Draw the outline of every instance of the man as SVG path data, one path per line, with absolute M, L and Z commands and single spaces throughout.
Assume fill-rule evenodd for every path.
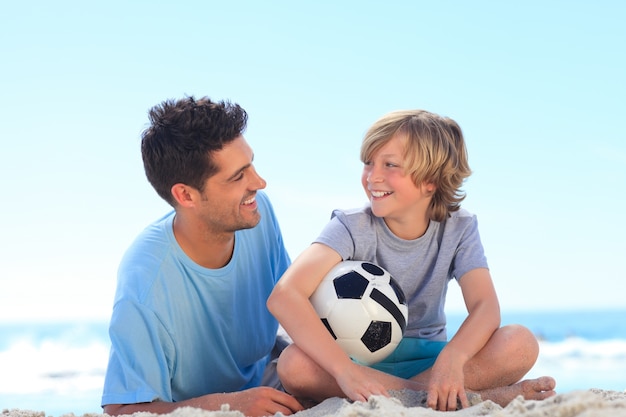
M 146 176 L 158 194 L 175 209 L 145 229 L 127 251 L 121 263 L 109 332 L 112 344 L 102 399 L 103 410 L 110 415 L 130 414 L 139 411 L 167 413 L 183 405 L 218 411 L 223 403 L 250 416 L 280 413 L 288 415 L 303 409 L 294 398 L 279 389 L 272 361 L 278 325 L 266 308 L 266 300 L 277 281 L 290 263 L 271 204 L 262 190 L 266 185 L 253 166 L 253 151 L 242 135 L 247 123 L 247 114 L 239 105 L 190 97 L 176 101 L 168 100 L 150 109 L 150 126 L 143 132 L 141 148 Z

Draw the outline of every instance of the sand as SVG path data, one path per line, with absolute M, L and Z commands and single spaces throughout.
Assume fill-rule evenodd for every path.
M 605 417 L 626 417 L 626 392 L 591 389 L 584 391 L 578 391 L 561 394 L 542 401 L 530 401 L 519 397 L 504 408 L 490 401 L 482 401 L 478 398 L 469 399 L 473 406 L 462 410 L 451 412 L 437 412 L 424 407 L 426 393 L 405 390 L 392 392 L 392 397 L 373 396 L 367 403 L 358 402 L 352 403 L 340 398 L 331 398 L 311 408 L 295 414 L 296 417 L 409 417 L 433 416 L 466 417 L 485 416 L 504 417 L 513 416 L 536 417 Z M 163 416 L 170 417 L 243 417 L 242 413 L 230 410 L 228 405 L 223 405 L 221 411 L 207 411 L 185 407 Z M 0 417 L 46 417 L 45 412 L 19 409 L 4 409 Z M 135 413 L 132 417 L 155 417 L 150 413 Z M 107 414 L 92 414 L 83 414 L 83 417 L 106 417 Z M 279 412 L 273 417 L 283 417 Z M 75 416 L 70 413 L 64 417 Z

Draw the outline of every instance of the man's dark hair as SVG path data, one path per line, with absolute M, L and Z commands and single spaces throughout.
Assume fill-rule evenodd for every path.
M 191 186 L 202 192 L 206 180 L 216 172 L 217 168 L 213 163 L 211 153 L 222 149 L 224 145 L 230 142 L 242 134 L 247 125 L 247 113 L 238 105 L 227 101 L 213 102 L 207 96 L 196 101 L 192 96 L 177 100 L 167 100 L 149 110 L 150 125 L 142 133 L 141 149 L 145 172 L 148 180 L 160 196 L 172 206 L 177 205 L 170 191 L 174 184 L 181 183 Z

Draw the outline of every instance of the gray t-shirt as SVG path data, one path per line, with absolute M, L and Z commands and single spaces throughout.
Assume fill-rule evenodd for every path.
M 404 337 L 443 341 L 447 340 L 444 307 L 448 283 L 453 278 L 459 280 L 469 271 L 478 268 L 488 268 L 478 230 L 476 217 L 463 209 L 453 213 L 443 222 L 431 221 L 425 234 L 414 240 L 404 240 L 393 234 L 382 219 L 373 215 L 369 206 L 363 208 L 348 210 L 334 210 L 330 221 L 315 241 L 326 245 L 337 251 L 344 260 L 360 260 L 372 262 L 386 269 L 396 280 L 404 291 L 409 307 L 409 319 Z

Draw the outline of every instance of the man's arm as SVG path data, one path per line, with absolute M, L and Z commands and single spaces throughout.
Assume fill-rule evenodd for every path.
M 293 396 L 269 387 L 258 387 L 242 391 L 230 393 L 221 393 L 209 394 L 199 397 L 179 402 L 172 402 L 156 401 L 148 403 L 126 404 L 110 404 L 103 407 L 106 414 L 113 416 L 132 414 L 136 412 L 148 412 L 158 414 L 167 414 L 178 408 L 188 406 L 212 411 L 219 410 L 223 404 L 228 404 L 231 410 L 237 410 L 248 416 L 262 416 L 273 415 L 279 412 L 285 415 L 290 415 L 304 409 Z

